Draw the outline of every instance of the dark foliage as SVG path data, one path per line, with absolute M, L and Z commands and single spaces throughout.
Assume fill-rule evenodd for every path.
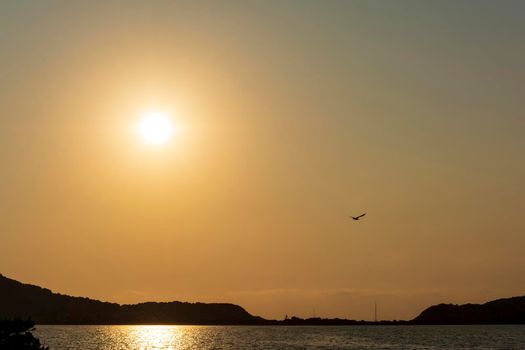
M 40 341 L 32 335 L 31 330 L 33 332 L 34 322 L 30 320 L 13 319 L 15 320 L 0 320 L 0 349 L 5 350 L 48 350 L 48 348 L 41 346 Z

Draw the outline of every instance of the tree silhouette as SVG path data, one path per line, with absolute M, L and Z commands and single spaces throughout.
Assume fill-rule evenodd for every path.
M 30 332 L 34 330 L 34 322 L 29 319 L 27 320 L 15 319 L 13 320 L 0 320 L 0 349 L 5 350 L 49 350 L 49 348 L 42 346 L 37 338 Z

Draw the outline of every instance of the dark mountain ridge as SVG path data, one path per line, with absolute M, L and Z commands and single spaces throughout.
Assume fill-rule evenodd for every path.
M 525 324 L 525 296 L 494 300 L 483 304 L 466 304 L 462 305 L 442 304 L 432 306 L 424 310 L 421 314 L 411 321 L 380 321 L 376 322 L 341 319 L 329 319 L 315 318 L 305 319 L 294 317 L 280 321 L 264 319 L 250 314 L 240 306 L 226 303 L 192 303 L 175 301 L 171 302 L 148 302 L 130 305 L 105 302 L 82 297 L 74 297 L 53 292 L 47 289 L 10 279 L 0 274 L 0 319 L 30 318 L 39 324 L 97 324 L 101 325 L 120 324 L 182 324 L 205 325 L 378 325 L 441 324 Z
M 59 294 L 37 286 L 22 283 L 8 278 L 0 274 L 0 319 L 29 318 L 40 324 L 260 324 L 266 321 L 261 318 L 250 314 L 240 306 L 226 303 L 192 303 L 173 301 L 175 302 L 149 302 L 130 305 L 122 305 L 80 297 L 75 297 Z
M 419 324 L 525 324 L 525 296 L 519 296 L 510 298 L 500 299 L 481 304 L 465 304 L 461 305 L 447 304 L 440 304 L 429 307 L 413 320 L 412 323 Z

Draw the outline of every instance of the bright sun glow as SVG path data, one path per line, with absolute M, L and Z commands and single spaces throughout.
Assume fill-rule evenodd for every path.
M 145 114 L 141 121 L 139 123 L 138 128 L 139 132 L 145 141 L 151 144 L 159 145 L 164 144 L 168 142 L 172 136 L 174 132 L 174 127 L 172 122 L 167 114 L 159 112 L 150 112 Z

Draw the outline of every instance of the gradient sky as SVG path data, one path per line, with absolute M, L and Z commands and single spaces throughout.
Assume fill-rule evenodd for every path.
M 228 2 L 128 1 L 0 1 L 0 273 L 23 282 L 45 286 L 57 292 L 123 303 L 172 300 L 238 303 L 254 314 L 279 319 L 286 315 L 336 317 L 372 319 L 375 300 L 382 320 L 414 318 L 425 306 L 440 302 L 482 302 L 495 298 L 525 294 L 525 93 L 525 1 L 248 1 Z M 177 124 L 177 136 L 164 147 L 149 147 L 131 131 L 141 114 L 150 109 L 168 110 Z M 368 212 L 363 220 L 355 223 L 346 216 Z

